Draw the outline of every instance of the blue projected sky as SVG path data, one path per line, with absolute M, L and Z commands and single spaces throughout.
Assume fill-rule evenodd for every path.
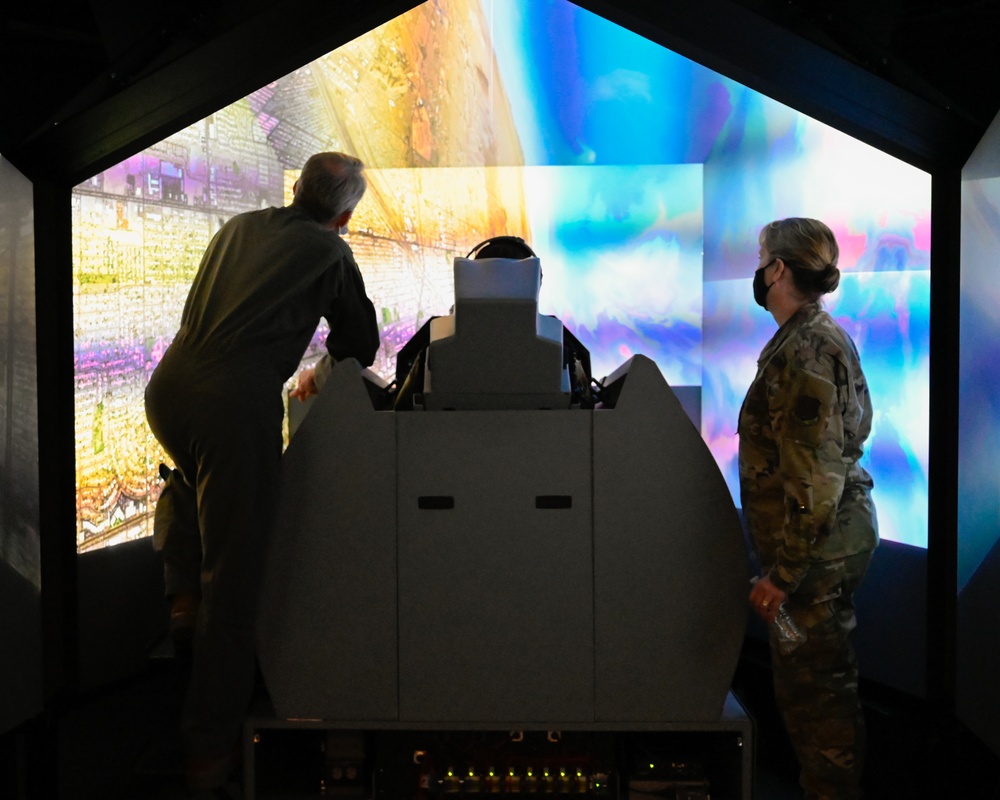
M 625 29 L 561 0 L 524 2 L 484 1 L 504 88 L 513 108 L 527 165 L 652 164 L 702 163 L 706 158 L 730 115 L 730 91 L 742 88 L 735 83 Z

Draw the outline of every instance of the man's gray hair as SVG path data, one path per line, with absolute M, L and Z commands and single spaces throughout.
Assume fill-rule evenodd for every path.
M 353 211 L 365 193 L 367 184 L 363 171 L 365 166 L 358 158 L 338 152 L 325 152 L 312 155 L 303 168 L 298 181 L 298 188 L 293 202 L 302 208 L 320 223 L 325 224 L 347 211 Z

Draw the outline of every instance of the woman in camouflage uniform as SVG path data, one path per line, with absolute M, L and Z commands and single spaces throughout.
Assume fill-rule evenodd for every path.
M 782 604 L 807 639 L 790 653 L 779 647 L 772 624 L 771 651 L 776 697 L 801 766 L 800 782 L 809 800 L 844 800 L 861 797 L 859 784 L 864 752 L 864 722 L 858 696 L 858 669 L 848 637 L 856 624 L 852 595 L 863 577 L 878 539 L 871 476 L 858 464 L 873 421 L 870 396 L 855 344 L 823 308 L 819 299 L 839 286 L 838 244 L 826 224 L 813 219 L 794 218 L 771 222 L 760 231 L 760 262 L 754 276 L 754 299 L 771 313 L 780 328 L 759 356 L 757 372 L 739 416 L 739 461 L 742 507 L 763 574 L 750 593 L 750 603 L 764 620 L 773 624 Z

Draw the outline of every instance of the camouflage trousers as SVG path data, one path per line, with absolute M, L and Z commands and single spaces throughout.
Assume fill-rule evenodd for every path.
M 814 564 L 798 588 L 786 601 L 786 609 L 807 637 L 805 642 L 788 655 L 778 649 L 772 630 L 771 652 L 776 698 L 800 765 L 800 784 L 805 791 L 805 800 L 856 800 L 861 797 L 860 779 L 864 763 L 865 725 L 858 694 L 858 666 L 849 637 L 856 625 L 853 594 L 866 572 L 871 556 L 871 552 Z

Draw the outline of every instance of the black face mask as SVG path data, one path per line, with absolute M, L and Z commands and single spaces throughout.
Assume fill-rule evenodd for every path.
M 766 297 L 769 290 L 774 284 L 767 284 L 764 274 L 765 270 L 777 260 L 772 258 L 772 261 L 765 265 L 758 268 L 755 272 L 753 280 L 753 293 L 755 302 L 761 307 L 766 309 Z

